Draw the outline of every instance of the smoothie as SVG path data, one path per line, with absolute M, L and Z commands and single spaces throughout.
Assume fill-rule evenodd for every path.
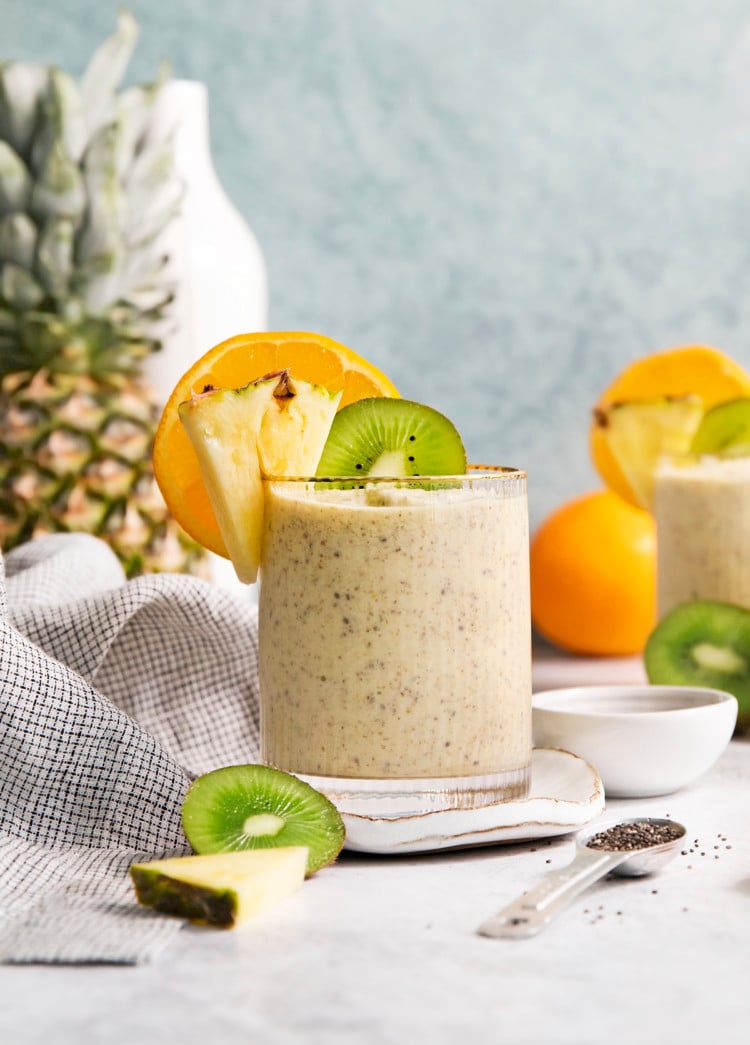
M 531 748 L 531 675 L 526 474 L 510 470 L 451 480 L 447 488 L 413 488 L 413 481 L 368 479 L 366 488 L 342 490 L 298 480 L 268 480 L 260 593 L 260 663 L 262 750 L 265 761 L 292 772 L 339 778 L 433 778 L 494 776 L 515 795 L 526 792 Z
M 657 528 L 658 582 L 658 610 L 660 617 L 680 603 L 696 599 L 710 599 L 731 602 L 750 607 L 750 458 L 728 458 L 703 457 L 694 463 L 663 462 L 656 475 L 654 509 Z

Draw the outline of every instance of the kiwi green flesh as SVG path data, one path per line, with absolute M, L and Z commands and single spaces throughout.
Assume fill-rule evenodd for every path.
M 719 689 L 733 694 L 738 700 L 738 726 L 743 729 L 750 727 L 750 611 L 734 604 L 707 600 L 683 603 L 664 616 L 649 637 L 644 650 L 644 662 L 649 681 L 654 684 L 685 685 Z
M 183 829 L 194 850 L 200 854 L 282 846 L 307 846 L 309 851 L 307 869 L 308 876 L 333 861 L 343 846 L 345 830 L 340 814 L 326 797 L 299 778 L 269 766 L 251 764 L 225 767 L 200 776 L 191 785 L 184 799 L 182 813 Z M 258 834 L 253 825 L 264 822 L 258 817 L 267 818 L 270 833 Z
M 336 414 L 317 468 L 317 476 L 344 476 L 348 477 L 387 475 L 395 478 L 431 475 L 457 475 L 466 473 L 466 454 L 459 434 L 452 422 L 433 408 L 407 400 L 378 397 L 360 400 L 345 407 Z
M 750 398 L 741 398 L 719 404 L 706 412 L 693 438 L 690 450 L 692 454 L 700 455 L 731 456 L 750 456 Z

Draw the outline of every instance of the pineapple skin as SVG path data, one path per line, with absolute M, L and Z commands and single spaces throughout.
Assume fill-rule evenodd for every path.
M 205 924 L 223 928 L 234 928 L 238 923 L 238 898 L 236 892 L 229 888 L 212 890 L 190 883 L 178 880 L 152 870 L 143 869 L 136 866 L 131 869 L 131 876 L 139 903 L 163 914 L 174 915 Z
M 104 375 L 56 373 L 48 369 L 10 374 L 0 380 L 0 544 L 5 552 L 24 542 L 49 533 L 84 532 L 104 539 L 115 551 L 128 578 L 151 572 L 184 572 L 207 576 L 207 558 L 203 549 L 181 529 L 168 512 L 153 475 L 151 452 L 159 410 L 151 393 L 138 377 L 121 373 Z
M 279 903 L 304 883 L 309 853 L 307 846 L 287 846 L 168 858 L 131 865 L 130 874 L 138 902 L 160 912 L 223 928 L 234 928 Z

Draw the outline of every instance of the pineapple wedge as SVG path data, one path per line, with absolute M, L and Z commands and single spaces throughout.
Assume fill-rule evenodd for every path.
M 330 429 L 344 391 L 332 393 L 323 386 L 291 379 L 289 370 L 280 371 L 271 406 L 264 412 L 257 443 L 262 476 L 314 476 Z
M 264 413 L 272 401 L 276 378 L 262 380 L 238 390 L 209 388 L 179 406 L 179 416 L 197 455 L 201 472 L 226 549 L 240 581 L 251 584 L 257 577 L 262 536 L 263 494 L 257 448 L 257 437 Z
M 288 369 L 267 375 L 255 382 L 236 390 L 209 388 L 179 406 L 179 417 L 197 454 L 202 476 L 228 553 L 239 579 L 247 584 L 256 581 L 260 562 L 263 526 L 262 475 L 313 475 L 343 392 L 330 393 L 324 386 L 292 380 Z
M 138 901 L 162 913 L 173 914 L 212 925 L 230 928 L 245 922 L 261 911 L 273 906 L 298 888 L 305 878 L 308 855 L 307 846 L 291 846 L 277 848 L 234 851 L 227 853 L 170 858 L 131 865 L 130 872 Z
M 687 395 L 649 400 L 617 402 L 595 412 L 595 423 L 601 430 L 611 453 L 628 483 L 640 507 L 650 511 L 653 500 L 654 476 L 660 460 L 665 457 L 681 456 L 690 452 L 692 441 L 704 415 L 703 401 L 696 395 Z

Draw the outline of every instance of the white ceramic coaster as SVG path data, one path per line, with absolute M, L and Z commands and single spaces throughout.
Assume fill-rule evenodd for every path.
M 381 854 L 414 853 L 538 839 L 575 832 L 597 816 L 604 809 L 604 791 L 598 772 L 582 758 L 562 750 L 539 748 L 533 750 L 530 794 L 527 798 L 468 810 L 442 810 L 407 816 L 366 816 L 347 811 L 346 806 L 339 806 L 347 831 L 345 846 L 348 850 Z

